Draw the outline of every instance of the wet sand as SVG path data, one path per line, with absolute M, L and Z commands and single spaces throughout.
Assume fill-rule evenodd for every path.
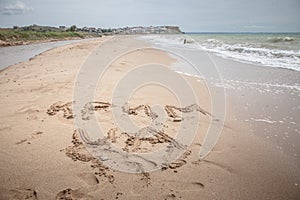
M 54 41 L 41 41 L 38 43 L 15 46 L 1 47 L 0 50 L 0 69 L 3 69 L 10 65 L 13 65 L 23 61 L 25 61 L 45 51 L 56 47 L 78 42 L 90 40 L 91 39 L 72 39 L 74 40 Z
M 288 69 L 271 67 L 254 64 L 244 63 L 228 59 L 200 50 L 185 48 L 175 48 L 164 46 L 169 50 L 184 56 L 194 64 L 199 71 L 198 73 L 189 66 L 176 64 L 172 67 L 176 70 L 193 75 L 199 75 L 206 80 L 210 88 L 213 88 L 221 93 L 223 92 L 229 102 L 231 102 L 233 112 L 227 117 L 234 117 L 230 120 L 237 121 L 243 121 L 249 128 L 249 134 L 254 134 L 263 140 L 268 142 L 278 149 L 279 153 L 284 153 L 299 158 L 300 147 L 298 144 L 300 141 L 299 101 L 300 93 L 299 86 L 300 78 L 300 72 Z
M 250 133 L 247 123 L 233 119 L 236 111 L 230 100 L 226 103 L 228 112 L 224 121 L 211 123 L 212 117 L 196 110 L 184 115 L 181 109 L 191 104 L 181 105 L 175 94 L 160 85 L 149 85 L 139 88 L 130 98 L 127 109 L 123 109 L 121 116 L 129 116 L 139 128 L 151 123 L 151 109 L 166 118 L 163 135 L 154 135 L 149 139 L 137 139 L 120 130 L 114 120 L 111 109 L 122 105 L 114 105 L 112 96 L 117 83 L 136 66 L 151 62 L 171 66 L 177 61 L 164 52 L 152 49 L 141 50 L 150 45 L 130 37 L 111 37 L 59 47 L 43 53 L 28 61 L 7 68 L 1 71 L 1 89 L 0 159 L 1 199 L 146 199 L 297 199 L 300 195 L 298 174 L 300 174 L 298 158 L 278 152 L 276 148 L 260 138 Z M 74 120 L 74 89 L 78 75 L 86 72 L 81 70 L 84 63 L 86 70 L 94 70 L 101 65 L 98 61 L 105 57 L 112 58 L 127 49 L 137 48 L 141 49 L 120 58 L 111 63 L 99 81 L 95 90 L 94 103 L 90 104 L 88 115 L 79 116 L 89 123 L 93 115 L 100 125 L 108 141 L 130 153 L 150 152 L 172 142 L 181 122 L 195 123 L 199 125 L 192 143 L 180 157 L 154 172 L 126 173 L 107 167 L 105 158 L 99 159 L 88 151 L 80 136 L 81 132 Z M 208 87 L 204 82 L 192 77 L 180 75 L 195 91 L 198 100 L 189 103 L 198 105 L 206 112 L 212 112 L 211 98 L 216 97 L 218 91 Z M 222 134 L 212 152 L 203 160 L 199 161 L 199 151 L 206 133 L 210 126 L 222 126 Z M 85 62 L 93 54 L 96 60 L 89 60 L 88 66 Z M 184 127 L 188 134 L 193 125 Z M 178 122 L 175 117 L 186 116 Z M 175 115 L 166 106 L 171 107 Z M 142 80 L 145 73 L 138 78 Z M 174 88 L 182 88 L 179 84 Z M 123 100 L 123 94 L 118 98 Z

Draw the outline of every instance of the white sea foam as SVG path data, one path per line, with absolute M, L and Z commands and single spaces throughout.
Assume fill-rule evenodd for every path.
M 262 93 L 266 92 L 270 92 L 275 95 L 284 93 L 287 89 L 291 92 L 300 92 L 300 85 L 277 84 L 273 83 L 265 83 L 259 82 L 245 81 L 235 80 L 221 79 L 223 80 L 209 78 L 211 79 L 209 79 L 205 80 L 208 81 L 215 86 L 227 89 L 231 89 L 238 90 L 243 88 L 247 88 L 254 89 L 259 92 Z M 192 76 L 198 78 L 203 78 L 203 77 L 195 75 L 191 73 L 184 72 L 177 70 L 175 70 L 175 72 L 188 76 Z
M 251 118 L 251 120 L 258 122 L 263 122 L 271 124 L 277 123 L 277 121 L 273 121 L 268 119 L 257 119 Z
M 232 88 L 240 87 L 241 86 L 257 88 L 278 89 L 284 89 L 282 90 L 288 89 L 292 91 L 296 91 L 299 92 L 300 90 L 300 85 L 293 85 L 281 84 L 265 83 L 257 82 L 245 81 L 233 80 L 229 80 L 223 79 L 223 84 L 228 85 Z M 218 85 L 221 86 L 221 84 Z M 212 81 L 215 82 L 217 81 Z
M 189 49 L 203 50 L 213 52 L 220 56 L 231 59 L 238 60 L 244 62 L 255 62 L 262 65 L 285 68 L 300 71 L 300 50 L 295 50 L 298 48 L 297 43 L 290 48 L 290 43 L 293 42 L 299 42 L 300 34 L 298 39 L 290 37 L 271 37 L 263 36 L 257 43 L 253 43 L 254 39 L 249 40 L 246 36 L 242 36 L 239 43 L 235 39 L 231 39 L 231 44 L 227 38 L 228 37 L 236 37 L 225 35 L 223 38 L 219 35 L 212 39 L 210 34 L 205 38 L 200 34 L 201 40 L 195 36 L 193 38 L 194 43 L 184 44 L 185 37 L 191 37 L 184 35 L 151 35 L 149 36 L 142 36 L 142 38 L 162 47 L 168 49 L 168 47 L 184 49 L 188 48 Z M 223 79 L 210 77 L 206 77 L 206 79 L 212 86 L 225 88 L 226 89 L 240 90 L 245 88 L 252 89 L 260 93 L 268 93 L 272 95 L 284 94 L 284 93 L 289 92 L 293 95 L 297 93 L 299 97 L 300 87 L 300 82 L 277 82 L 274 80 L 268 80 L 264 81 L 258 80 L 250 80 L 236 79 L 232 77 L 223 77 Z M 174 65 L 174 70 L 185 75 L 199 77 L 199 73 L 195 72 L 191 69 L 187 67 L 181 67 L 185 65 L 180 62 L 178 66 Z M 275 43 L 276 45 L 269 48 L 262 46 L 266 46 L 271 43 Z M 226 40 L 228 42 L 221 42 Z
M 206 38 L 198 36 L 188 35 L 190 36 L 182 35 L 153 35 L 149 36 L 142 36 L 143 39 L 150 41 L 158 45 L 166 45 L 181 48 L 194 48 L 207 51 L 212 52 L 219 56 L 243 62 L 261 64 L 259 65 L 290 69 L 300 71 L 300 38 L 286 37 L 260 37 L 258 42 L 253 37 L 250 41 L 246 36 L 244 40 L 233 40 L 234 36 L 229 36 L 225 39 L 220 36 L 216 37 L 219 39 L 211 38 Z M 190 42 L 184 44 L 185 39 Z M 232 37 L 229 40 L 228 37 Z
M 211 42 L 207 42 L 199 44 L 199 48 L 216 53 L 218 55 L 225 58 L 230 58 L 236 60 L 260 64 L 265 66 L 285 68 L 300 71 L 300 51 L 288 50 L 269 49 L 261 47 L 253 47 L 249 45 L 245 44 L 244 45 L 240 44 L 229 44 L 218 41 Z

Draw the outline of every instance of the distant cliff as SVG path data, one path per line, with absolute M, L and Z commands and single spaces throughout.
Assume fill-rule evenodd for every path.
M 177 34 L 181 34 L 185 32 L 182 32 L 178 26 L 166 26 L 167 29 L 172 33 Z
M 130 27 L 120 28 L 114 29 L 112 30 L 114 34 L 183 34 L 183 33 L 178 26 L 151 26 L 149 27 L 139 26 L 137 27 Z

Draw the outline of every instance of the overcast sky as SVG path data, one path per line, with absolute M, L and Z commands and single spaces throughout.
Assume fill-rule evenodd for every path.
M 108 28 L 144 25 L 142 26 L 157 25 L 177 25 L 184 31 L 188 32 L 195 31 L 247 31 L 281 32 L 296 31 L 300 32 L 300 0 L 0 0 L 0 27 L 11 27 L 15 25 L 21 26 L 35 24 L 57 26 L 62 25 L 69 26 L 74 24 L 80 27 L 87 26 Z

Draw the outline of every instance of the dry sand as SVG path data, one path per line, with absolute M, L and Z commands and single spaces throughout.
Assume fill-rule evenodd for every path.
M 299 183 L 299 159 L 282 154 L 267 143 L 252 135 L 248 134 L 248 128 L 243 123 L 234 121 L 232 117 L 234 112 L 228 102 L 226 119 L 221 137 L 214 149 L 204 160 L 198 161 L 198 152 L 211 119 L 209 115 L 193 112 L 193 114 L 201 115 L 197 132 L 197 136 L 181 158 L 167 166 L 162 170 L 149 173 L 125 173 L 106 167 L 103 163 L 88 152 L 82 142 L 73 119 L 72 107 L 74 83 L 79 70 L 91 52 L 98 53 L 103 57 L 108 57 L 126 47 L 145 47 L 150 46 L 131 37 L 107 37 L 91 41 L 59 47 L 45 52 L 28 61 L 7 68 L 0 73 L 1 106 L 0 139 L 0 199 L 299 199 L 300 195 Z M 112 63 L 99 82 L 94 100 L 111 103 L 112 99 L 112 93 L 118 81 L 135 66 L 150 62 L 157 62 L 168 66 L 177 61 L 164 52 L 152 49 L 147 49 L 124 56 Z M 136 141 L 116 128 L 109 104 L 95 103 L 94 107 L 97 120 L 111 142 L 129 152 L 148 152 L 156 149 L 168 142 L 168 137 L 174 137 L 180 123 L 169 116 L 166 124 L 165 135 L 160 138 L 153 138 L 149 141 Z M 163 87 L 155 85 L 142 87 L 135 92 L 128 103 L 131 108 L 141 105 L 140 109 L 128 111 L 132 120 L 139 126 L 145 126 L 151 121 L 147 104 L 151 107 L 155 105 L 181 107 L 176 96 Z M 210 98 L 214 98 L 214 93 L 209 94 L 208 89 L 203 81 L 198 82 L 196 78 L 181 76 L 187 80 L 197 94 L 198 99 L 196 103 L 207 112 L 211 111 Z M 180 117 L 181 112 L 174 110 Z M 215 126 L 221 125 L 216 122 Z

